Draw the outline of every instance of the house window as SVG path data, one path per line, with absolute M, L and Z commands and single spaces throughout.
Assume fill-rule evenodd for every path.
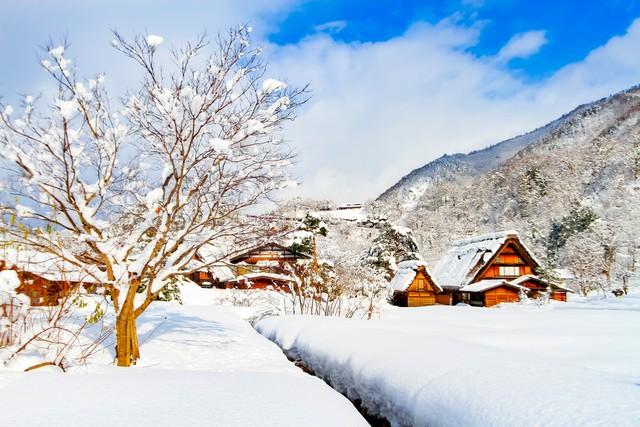
M 499 275 L 505 277 L 516 277 L 520 276 L 520 267 L 518 266 L 499 266 Z
M 426 289 L 426 283 L 425 279 L 420 278 L 417 282 L 417 287 L 418 291 L 425 291 Z

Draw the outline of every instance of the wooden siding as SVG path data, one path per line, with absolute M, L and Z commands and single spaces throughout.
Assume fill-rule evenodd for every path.
M 416 275 L 413 281 L 406 290 L 410 292 L 412 291 L 429 292 L 433 293 L 437 292 L 437 288 L 434 284 L 433 280 L 426 274 L 425 274 L 424 270 L 419 270 Z
M 504 303 L 517 302 L 519 299 L 519 291 L 513 288 L 505 286 L 500 286 L 493 289 L 484 292 L 484 304 L 487 308 L 500 303 Z
M 453 299 L 451 294 L 449 293 L 439 293 L 441 294 L 436 294 L 435 298 L 437 304 L 450 305 L 452 305 Z
M 530 257 L 526 256 L 520 248 L 513 242 L 507 242 L 489 262 L 489 264 L 483 268 L 479 278 L 475 282 L 484 279 L 496 279 L 500 278 L 507 279 L 519 277 L 523 275 L 533 274 L 536 266 L 533 262 L 526 262 Z M 517 274 L 503 275 L 500 272 L 500 267 L 509 267 L 518 269 Z
M 436 296 L 438 289 L 429 275 L 425 273 L 424 269 L 416 271 L 416 276 L 413 281 L 409 286 L 406 291 L 401 292 L 397 290 L 394 294 L 393 304 L 396 305 L 406 307 L 415 307 L 432 305 L 436 305 Z
M 436 301 L 435 292 L 425 292 L 409 291 L 407 301 L 409 307 L 418 307 L 422 306 L 435 305 Z
M 567 298 L 567 293 L 564 291 L 553 291 L 551 294 L 551 299 L 554 300 L 564 302 L 566 302 Z

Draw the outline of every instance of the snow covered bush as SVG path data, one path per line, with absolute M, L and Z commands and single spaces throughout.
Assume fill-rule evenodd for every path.
M 107 302 L 104 296 L 90 295 L 76 293 L 60 299 L 57 306 L 29 307 L 28 298 L 21 293 L 13 298 L 13 322 L 8 329 L 11 341 L 4 341 L 0 347 L 0 363 L 19 369 L 31 369 L 47 365 L 53 365 L 65 370 L 70 367 L 84 364 L 90 356 L 103 349 L 103 343 L 113 334 L 113 323 L 105 321 L 104 316 L 107 310 Z M 4 305 L 0 323 L 4 324 L 12 318 Z M 16 304 L 17 299 L 21 305 Z
M 1 208 L 15 212 L 20 209 L 32 228 L 54 228 L 56 233 L 26 233 L 11 227 L 6 234 L 14 241 L 46 251 L 70 264 L 91 271 L 95 280 L 113 286 L 112 301 L 116 316 L 116 349 L 118 366 L 129 366 L 139 358 L 136 320 L 174 278 L 203 269 L 229 254 L 222 248 L 218 259 L 199 260 L 193 256 L 205 245 L 224 248 L 247 243 L 261 227 L 242 213 L 266 199 L 273 191 L 294 185 L 287 172 L 293 154 L 280 135 L 281 123 L 294 118 L 296 107 L 303 101 L 304 90 L 296 90 L 280 82 L 263 79 L 266 69 L 260 58 L 260 49 L 251 46 L 248 29 L 242 26 L 218 37 L 215 51 L 207 56 L 208 42 L 204 37 L 173 51 L 173 63 L 166 69 L 157 57 L 167 42 L 158 35 L 138 36 L 130 42 L 116 33 L 112 46 L 134 62 L 141 74 L 141 82 L 119 106 L 106 90 L 104 73 L 88 79 L 81 78 L 67 53 L 67 46 L 49 45 L 41 64 L 58 89 L 50 105 L 39 106 L 36 98 L 25 97 L 21 111 L 0 103 L 0 146 L 5 165 L 13 172 L 5 186 L 29 204 L 24 210 L 9 202 Z

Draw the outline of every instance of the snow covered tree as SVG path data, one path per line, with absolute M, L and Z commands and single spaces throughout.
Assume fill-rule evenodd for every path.
M 595 290 L 601 291 L 604 295 L 614 287 L 614 280 L 619 276 L 618 270 L 622 267 L 617 261 L 620 244 L 614 225 L 602 220 L 596 220 L 590 230 L 573 236 L 567 240 L 564 253 L 565 263 L 575 275 L 575 281 L 584 295 Z
M 317 247 L 316 236 L 326 237 L 328 233 L 327 227 L 323 220 L 307 212 L 302 220 L 300 220 L 292 234 L 292 240 L 289 246 L 289 249 L 299 252 L 308 254 L 317 257 Z
M 554 221 L 551 225 L 551 229 L 547 240 L 547 256 L 550 262 L 554 263 L 560 251 L 571 237 L 579 233 L 587 231 L 598 217 L 590 207 L 578 207 L 573 209 L 559 221 Z
M 279 135 L 283 122 L 294 118 L 295 108 L 303 102 L 304 90 L 292 89 L 280 81 L 265 77 L 266 67 L 260 59 L 260 49 L 251 46 L 249 27 L 240 27 L 218 37 L 211 55 L 206 54 L 210 43 L 203 37 L 172 52 L 173 61 L 167 70 L 158 58 L 164 40 L 157 35 L 137 36 L 130 42 L 116 32 L 112 45 L 137 65 L 143 80 L 117 108 L 103 83 L 104 74 L 83 80 L 67 55 L 67 46 L 49 46 L 41 64 L 58 87 L 52 105 L 41 107 L 33 96 L 25 97 L 21 111 L 8 105 L 0 105 L 0 142 L 6 166 L 13 171 L 4 187 L 24 204 L 5 203 L 4 210 L 19 211 L 36 227 L 55 228 L 55 233 L 8 231 L 11 238 L 92 272 L 96 279 L 112 286 L 112 298 L 116 316 L 116 349 L 118 366 L 129 366 L 139 358 L 136 320 L 175 277 L 208 267 L 218 259 L 199 260 L 193 256 L 204 245 L 219 246 L 248 241 L 256 231 L 255 221 L 243 219 L 243 212 L 264 200 L 274 191 L 292 185 L 287 170 L 293 153 Z M 227 254 L 221 249 L 220 259 Z
M 398 226 L 385 222 L 382 226 L 379 234 L 373 241 L 365 256 L 365 262 L 380 271 L 387 280 L 391 280 L 397 268 L 397 263 L 407 260 L 422 260 L 421 256 L 418 252 L 418 246 L 412 232 L 409 228 Z

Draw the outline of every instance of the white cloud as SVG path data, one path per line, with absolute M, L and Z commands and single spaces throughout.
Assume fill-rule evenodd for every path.
M 337 33 L 345 29 L 347 25 L 347 21 L 343 20 L 336 20 L 317 25 L 314 28 L 315 31 L 320 32 Z
M 519 74 L 514 74 L 496 57 L 478 57 L 467 50 L 479 40 L 482 24 L 466 28 L 453 18 L 434 25 L 417 23 L 402 35 L 382 42 L 346 43 L 335 41 L 327 29 L 295 44 L 280 46 L 266 45 L 265 56 L 270 65 L 269 75 L 296 87 L 310 81 L 314 96 L 289 127 L 285 136 L 298 153 L 297 176 L 304 182 L 294 194 L 343 201 L 358 201 L 374 197 L 411 170 L 443 154 L 477 149 L 542 125 L 582 103 L 596 99 L 640 82 L 640 21 L 633 22 L 626 34 L 613 38 L 579 62 L 566 66 L 544 81 L 530 82 Z M 129 63 L 109 48 L 109 28 L 117 28 L 126 34 L 153 29 L 177 46 L 206 28 L 211 35 L 227 26 L 250 22 L 257 40 L 276 30 L 278 23 L 297 0 L 240 0 L 210 3 L 190 2 L 156 7 L 156 1 L 147 0 L 131 3 L 120 0 L 107 4 L 61 3 L 16 2 L 0 16 L 0 49 L 11 62 L 0 80 L 0 94 L 16 97 L 18 93 L 40 93 L 44 76 L 33 59 L 33 49 L 49 38 L 60 36 L 60 28 L 69 28 L 72 54 L 84 75 L 107 70 L 106 84 L 120 90 L 139 79 Z M 534 54 L 536 42 L 527 47 L 511 48 L 510 57 Z M 170 48 L 158 52 L 169 60 Z M 76 17 L 84 12 L 82 21 Z
M 514 35 L 498 53 L 498 59 L 505 62 L 515 58 L 526 58 L 538 52 L 548 41 L 546 37 L 546 32 L 542 30 L 537 30 L 535 31 L 530 31 Z
M 310 82 L 313 98 L 288 130 L 287 137 L 299 153 L 297 172 L 303 183 L 294 194 L 317 198 L 330 198 L 344 202 L 373 198 L 408 172 L 445 153 L 466 152 L 529 131 L 554 119 L 578 105 L 628 87 L 640 81 L 640 21 L 636 21 L 625 35 L 613 39 L 580 62 L 565 67 L 546 80 L 533 83 L 506 68 L 497 58 L 478 57 L 466 49 L 477 41 L 479 29 L 458 26 L 454 21 L 445 21 L 436 25 L 416 24 L 403 35 L 387 41 L 372 43 L 343 43 L 321 33 L 292 45 L 267 48 L 273 73 L 295 84 Z

